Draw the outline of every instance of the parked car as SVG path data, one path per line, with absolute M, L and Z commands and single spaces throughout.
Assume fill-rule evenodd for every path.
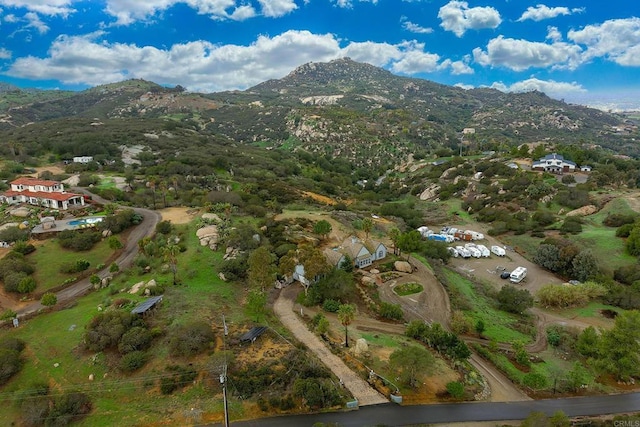
M 511 275 L 511 272 L 507 271 L 503 271 L 500 275 L 500 278 L 503 279 L 509 279 Z

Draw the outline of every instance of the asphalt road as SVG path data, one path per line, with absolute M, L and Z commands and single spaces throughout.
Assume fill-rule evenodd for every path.
M 365 407 L 352 411 L 305 415 L 283 416 L 243 421 L 231 421 L 232 425 L 238 427 L 294 427 L 311 426 L 315 423 L 333 423 L 339 427 L 390 426 L 403 426 L 420 424 L 516 420 L 525 419 L 532 411 L 539 411 L 550 415 L 559 410 L 563 411 L 568 417 L 583 416 L 591 416 L 608 414 L 636 412 L 640 411 L 640 392 L 627 394 L 539 400 L 535 401 L 494 403 L 488 402 L 457 403 L 411 406 L 399 406 L 392 403 Z

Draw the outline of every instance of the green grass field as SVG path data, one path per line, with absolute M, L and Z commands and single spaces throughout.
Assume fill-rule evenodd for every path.
M 513 315 L 493 307 L 491 302 L 487 297 L 476 291 L 472 282 L 466 279 L 457 273 L 450 270 L 444 270 L 449 286 L 455 292 L 460 294 L 465 299 L 469 309 L 464 310 L 464 314 L 474 324 L 479 320 L 483 321 L 486 328 L 483 334 L 486 338 L 500 342 L 510 343 L 516 341 L 521 341 L 525 343 L 531 342 L 533 338 L 513 328 L 521 320 Z
M 77 252 L 61 248 L 55 239 L 45 240 L 42 245 L 38 245 L 36 251 L 28 255 L 27 259 L 36 266 L 36 270 L 34 274 L 37 284 L 36 292 L 43 292 L 47 290 L 61 285 L 69 278 L 77 277 L 80 273 L 72 274 L 60 273 L 60 266 L 65 263 L 74 263 L 80 259 L 84 259 L 90 262 L 89 271 L 95 271 L 96 266 L 106 263 L 109 258 L 114 252 L 109 246 L 106 240 L 99 242 L 89 251 Z

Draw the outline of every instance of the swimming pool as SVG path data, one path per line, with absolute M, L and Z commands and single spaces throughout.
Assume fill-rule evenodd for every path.
M 72 220 L 67 222 L 67 225 L 74 227 L 85 227 L 94 226 L 98 223 L 103 221 L 104 217 L 87 217 L 85 218 L 81 218 Z

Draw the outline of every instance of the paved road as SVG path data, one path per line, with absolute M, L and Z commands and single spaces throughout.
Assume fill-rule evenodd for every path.
M 394 426 L 441 423 L 516 420 L 524 419 L 533 411 L 540 411 L 550 415 L 560 410 L 570 417 L 636 412 L 640 411 L 640 393 L 631 393 L 618 395 L 555 399 L 520 402 L 490 403 L 485 402 L 410 406 L 399 406 L 392 403 L 365 407 L 355 411 L 332 413 L 273 417 L 247 421 L 233 421 L 232 425 L 239 427 L 294 427 L 311 426 L 315 423 L 333 423 L 341 427 L 357 427 L 383 425 Z
M 358 401 L 359 406 L 373 405 L 386 403 L 387 399 L 373 388 L 365 381 L 350 369 L 340 358 L 333 354 L 321 340 L 316 335 L 311 332 L 294 311 L 294 307 L 292 299 L 284 295 L 288 289 L 284 289 L 280 293 L 274 305 L 274 311 L 282 323 L 298 340 L 306 345 L 336 376 L 342 380 L 345 386 Z
M 130 232 L 126 243 L 122 253 L 115 261 L 119 266 L 121 270 L 129 267 L 133 262 L 138 251 L 138 241 L 145 237 L 150 236 L 155 232 L 155 227 L 161 219 L 161 215 L 156 211 L 140 208 L 131 208 L 143 217 L 143 221 Z M 73 300 L 87 293 L 93 286 L 90 282 L 90 278 L 85 278 L 56 293 L 58 300 L 58 304 Z M 39 301 L 36 301 L 16 311 L 20 317 L 32 314 L 43 308 Z M 86 194 L 91 195 L 93 199 L 99 203 L 106 204 L 111 202 L 80 188 L 73 188 L 74 192 L 80 192 Z M 109 266 L 97 273 L 101 277 L 111 275 Z

